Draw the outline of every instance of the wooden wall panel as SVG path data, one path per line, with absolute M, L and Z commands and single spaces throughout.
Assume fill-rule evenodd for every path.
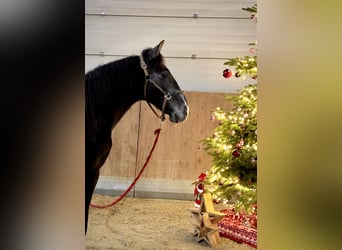
M 113 145 L 111 151 L 107 160 L 101 170 L 100 174 L 103 176 L 110 176 L 131 177 L 135 176 L 136 165 L 137 145 L 139 122 L 140 109 L 141 103 L 135 103 L 130 109 L 124 116 L 112 132 L 112 137 Z
M 210 121 L 210 113 L 219 106 L 227 110 L 232 106 L 223 99 L 228 94 L 220 93 L 187 92 L 186 94 L 190 108 L 190 113 L 187 121 L 182 123 L 176 124 L 172 123 L 168 120 L 165 120 L 158 144 L 148 166 L 143 174 L 142 178 L 152 179 L 183 180 L 192 180 L 196 179 L 200 172 L 205 171 L 210 167 L 210 158 L 201 147 L 200 140 L 213 134 L 214 128 L 218 125 L 218 121 Z M 106 176 L 114 176 L 119 178 L 132 177 L 138 172 L 143 165 L 150 150 L 155 137 L 154 132 L 160 125 L 160 121 L 153 113 L 145 102 L 141 102 L 134 105 L 124 117 L 113 131 L 112 135 L 114 139 L 113 146 L 109 157 L 101 171 L 101 175 Z M 139 112 L 141 104 L 141 120 L 138 132 L 139 120 Z
M 220 93 L 204 93 L 188 92 L 187 97 L 190 108 L 190 113 L 188 119 L 185 123 L 176 124 L 166 121 L 162 132 L 160 138 L 158 146 L 147 170 L 143 177 L 148 178 L 183 180 L 191 180 L 196 179 L 199 173 L 207 170 L 210 166 L 211 159 L 200 147 L 201 145 L 200 140 L 208 136 L 211 136 L 215 127 L 217 126 L 217 122 L 210 121 L 210 113 L 218 106 L 227 107 L 227 103 L 223 100 L 226 94 Z M 141 120 L 141 124 L 138 159 L 138 165 L 142 165 L 145 159 L 151 144 L 151 135 L 154 129 L 158 126 L 158 122 L 154 122 L 151 128 L 151 120 L 156 120 L 147 105 L 143 105 Z

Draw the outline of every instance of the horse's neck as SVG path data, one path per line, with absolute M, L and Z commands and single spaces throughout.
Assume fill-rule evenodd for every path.
M 114 100 L 114 115 L 113 128 L 116 124 L 122 117 L 130 108 L 133 104 L 143 99 L 144 98 L 143 91 L 144 75 L 140 65 L 140 60 L 138 56 L 133 56 L 121 60 L 117 63 L 123 63 L 124 67 L 120 67 L 120 71 L 115 73 L 118 73 L 117 78 L 125 82 L 119 82 L 115 83 L 121 86 L 114 86 L 116 100 Z
M 118 61 L 108 64 L 109 70 L 107 70 L 108 75 L 108 79 L 112 85 L 112 100 L 110 100 L 112 109 L 112 124 L 111 128 L 114 128 L 115 126 L 134 103 L 144 98 L 143 91 L 143 85 L 145 77 L 143 71 L 140 66 L 140 60 L 138 56 L 133 56 L 131 57 L 125 58 Z

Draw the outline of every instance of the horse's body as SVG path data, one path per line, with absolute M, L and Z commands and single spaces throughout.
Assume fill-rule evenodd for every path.
M 188 108 L 186 99 L 176 82 L 169 71 L 163 63 L 163 59 L 160 50 L 163 44 L 163 41 L 153 49 L 147 49 L 143 51 L 141 57 L 137 56 L 132 56 L 100 66 L 86 74 L 85 79 L 85 94 L 86 98 L 85 125 L 86 162 L 85 169 L 85 229 L 87 232 L 88 212 L 91 198 L 99 176 L 99 170 L 106 160 L 111 149 L 112 143 L 111 132 L 116 125 L 129 108 L 137 101 L 145 100 L 164 112 L 169 115 L 170 121 L 175 122 L 180 122 L 185 120 L 188 114 Z M 146 65 L 145 69 L 142 65 Z

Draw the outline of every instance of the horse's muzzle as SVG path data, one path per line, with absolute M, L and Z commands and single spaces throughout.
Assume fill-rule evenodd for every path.
M 169 116 L 169 120 L 174 123 L 177 123 L 182 122 L 187 120 L 189 112 L 189 108 L 187 104 L 183 107 L 185 108 L 181 111 L 176 111 L 172 112 Z

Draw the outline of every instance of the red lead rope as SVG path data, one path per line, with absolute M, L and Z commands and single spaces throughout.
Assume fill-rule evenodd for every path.
M 91 207 L 100 208 L 107 208 L 112 206 L 119 202 L 122 198 L 124 198 L 127 194 L 132 188 L 136 183 L 141 176 L 144 170 L 148 164 L 154 150 L 156 145 L 159 138 L 159 135 L 161 131 L 161 128 L 157 129 L 154 133 L 156 136 L 156 137 L 151 150 L 142 168 L 132 183 L 124 193 L 115 200 L 109 204 L 105 205 L 98 205 L 90 203 Z

